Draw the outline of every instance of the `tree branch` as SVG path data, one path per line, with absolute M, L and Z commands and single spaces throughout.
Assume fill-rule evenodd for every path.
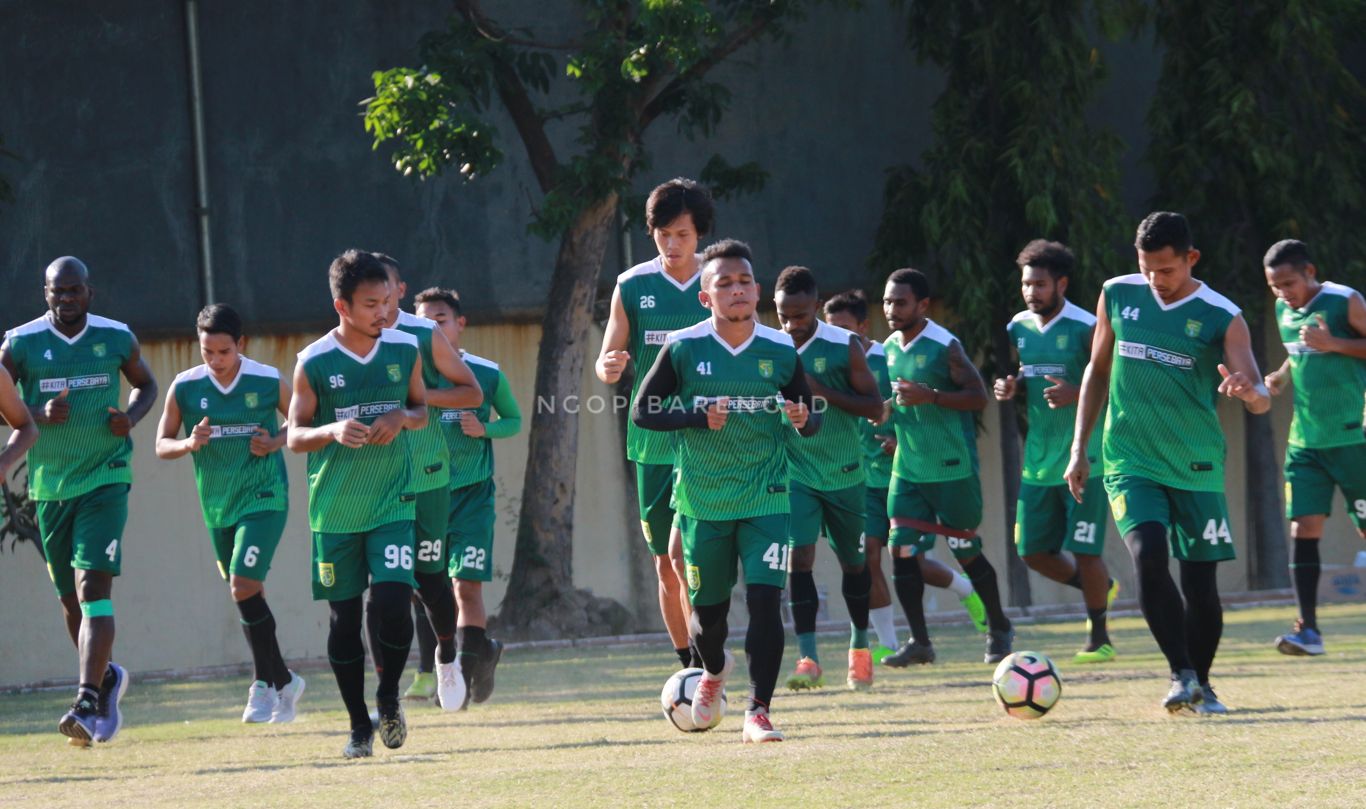
M 653 87 L 648 87 L 642 96 L 644 100 L 639 116 L 639 129 L 643 130 L 663 112 L 667 100 L 690 82 L 700 78 L 730 55 L 763 32 L 772 21 L 773 15 L 762 14 L 745 26 L 734 31 L 714 48 L 687 69 L 664 84 L 663 77 L 655 83 L 664 85 L 656 92 Z

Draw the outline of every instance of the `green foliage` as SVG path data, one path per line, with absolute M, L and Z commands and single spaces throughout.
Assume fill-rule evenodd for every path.
M 947 84 L 932 108 L 933 146 L 913 165 L 892 168 L 885 187 L 883 215 L 869 262 L 879 284 L 889 270 L 913 264 L 931 275 L 937 291 L 958 319 L 955 327 L 970 353 L 985 357 L 989 368 L 1006 360 L 995 355 L 1008 317 L 1021 307 L 1016 254 L 1034 237 L 1066 242 L 1079 257 L 1069 297 L 1090 307 L 1100 279 L 1119 271 L 1123 260 L 1114 248 L 1123 237 L 1117 191 L 1119 139 L 1086 123 L 1085 110 L 1105 76 L 1083 0 L 1032 0 L 1003 4 L 980 0 L 935 0 L 906 3 L 909 41 L 921 60 L 943 69 Z M 1106 3 L 1096 7 L 1101 30 L 1119 27 L 1129 7 Z

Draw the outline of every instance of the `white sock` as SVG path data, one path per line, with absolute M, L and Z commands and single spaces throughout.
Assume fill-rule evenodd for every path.
M 892 604 L 882 607 L 870 609 L 869 614 L 869 622 L 874 627 L 880 645 L 894 649 L 898 648 L 898 644 L 894 622 L 894 616 Z
M 971 594 L 974 590 L 970 580 L 961 574 L 955 573 L 953 579 L 948 588 L 958 596 L 960 600 Z

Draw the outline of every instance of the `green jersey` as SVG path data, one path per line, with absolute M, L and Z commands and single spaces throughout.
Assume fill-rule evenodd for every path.
M 863 482 L 860 423 L 866 420 L 833 406 L 827 406 L 823 411 L 821 430 L 811 437 L 803 437 L 793 429 L 786 434 L 791 479 L 819 491 L 839 491 Z M 815 332 L 797 351 L 807 375 L 828 388 L 847 393 L 854 393 L 849 378 L 850 366 L 849 362 L 850 342 L 858 338 L 853 333 L 818 320 Z
M 1104 284 L 1105 314 L 1114 330 L 1115 342 L 1103 442 L 1105 475 L 1135 475 L 1178 490 L 1220 492 L 1224 490 L 1225 439 L 1216 412 L 1224 336 L 1229 325 L 1241 312 L 1237 306 L 1204 283 L 1179 302 L 1164 304 L 1139 273 L 1112 278 Z
M 893 477 L 915 483 L 943 482 L 968 478 L 977 475 L 976 433 L 972 413 L 927 403 L 913 406 L 893 405 L 892 421 L 897 439 L 897 446 L 893 462 Z M 932 320 L 927 320 L 920 333 L 903 346 L 901 332 L 895 332 L 884 341 L 889 377 L 893 380 L 915 381 L 939 391 L 956 391 L 962 389 L 951 377 L 949 351 L 958 338 Z
M 26 406 L 38 408 L 65 391 L 70 410 L 65 424 L 41 424 L 38 442 L 28 452 L 29 496 L 36 501 L 67 501 L 105 485 L 132 482 L 132 438 L 115 436 L 109 429 L 109 408 L 121 409 L 120 370 L 132 354 L 135 338 L 124 323 L 88 314 L 85 328 L 71 339 L 57 331 L 48 314 L 6 332 L 4 346 L 16 368 L 16 384 Z
M 450 468 L 447 457 L 446 443 L 440 421 L 440 408 L 428 407 L 428 425 L 421 430 L 408 433 L 411 452 L 411 469 L 414 476 L 412 492 L 419 493 L 449 486 Z M 416 337 L 422 359 L 423 380 L 428 389 L 452 388 L 452 383 L 438 371 L 432 355 L 432 343 L 437 323 L 400 310 L 394 329 Z
M 1366 362 L 1345 354 L 1314 351 L 1300 340 L 1300 329 L 1305 326 L 1315 326 L 1321 316 L 1330 334 L 1336 337 L 1356 339 L 1362 337 L 1351 326 L 1348 315 L 1349 300 L 1357 292 L 1349 287 L 1326 281 L 1318 293 L 1302 308 L 1296 309 L 1277 299 L 1276 314 L 1282 341 L 1289 355 L 1294 404 L 1288 444 L 1293 447 L 1322 449 L 1366 443 L 1362 431 L 1363 397 L 1366 392 Z
M 494 466 L 492 442 L 490 436 L 472 437 L 465 435 L 460 425 L 461 414 L 472 411 L 481 422 L 488 424 L 494 400 L 501 387 L 509 384 L 496 362 L 462 351 L 463 358 L 478 382 L 484 395 L 482 403 L 474 409 L 441 409 L 439 417 L 452 470 L 451 489 L 459 488 L 486 480 L 493 476 Z
M 629 326 L 628 349 L 635 364 L 636 373 L 631 394 L 633 401 L 647 371 L 652 367 L 668 333 L 694 325 L 710 316 L 710 312 L 699 301 L 701 269 L 685 282 L 679 282 L 669 275 L 658 256 L 650 261 L 637 265 L 617 277 L 619 295 Z M 627 458 L 637 463 L 669 465 L 674 462 L 676 436 L 668 432 L 658 432 L 638 427 L 627 421 Z
M 410 477 L 410 431 L 404 429 L 389 445 L 368 444 L 352 449 L 334 441 L 308 454 L 310 530 L 321 533 L 358 533 L 416 517 Z M 396 330 L 384 329 L 367 356 L 358 356 L 343 347 L 332 332 L 302 350 L 297 358 L 318 401 L 311 427 L 352 419 L 370 425 L 380 416 L 406 406 L 410 376 L 419 351 L 416 337 Z
M 724 342 L 709 319 L 667 336 L 667 351 L 678 380 L 677 399 L 681 406 L 701 410 L 722 397 L 729 398 L 727 421 L 722 429 L 689 428 L 678 431 L 674 492 L 677 511 L 693 519 L 713 521 L 732 520 L 789 512 L 787 434 L 793 428 L 784 421 L 781 391 L 794 377 L 799 361 L 793 342 L 785 333 L 756 323 L 752 337 L 736 349 Z
M 278 433 L 280 377 L 277 369 L 242 356 L 238 373 L 230 384 L 222 387 L 205 364 L 180 373 L 173 382 L 172 394 L 180 411 L 186 437 L 202 419 L 208 418 L 211 431 L 210 442 L 192 455 L 198 491 L 206 525 L 211 529 L 233 527 L 245 516 L 259 512 L 288 510 L 287 478 L 282 453 L 275 452 L 263 457 L 251 454 L 250 445 L 258 427 L 266 429 L 272 437 Z
M 1044 390 L 1054 385 L 1046 377 L 1058 378 L 1079 386 L 1090 357 L 1091 336 L 1096 320 L 1093 314 L 1065 300 L 1063 306 L 1045 325 L 1035 313 L 1026 310 L 1017 314 L 1006 328 L 1019 356 L 1018 378 L 1026 393 L 1028 425 L 1022 469 L 1022 481 L 1043 486 L 1063 486 L 1074 433 L 1077 404 L 1052 409 L 1044 396 Z M 1091 461 L 1091 476 L 1099 476 L 1104 472 L 1099 462 L 1101 425 L 1098 421 L 1088 442 L 1088 456 Z
M 892 470 L 892 457 L 882 451 L 882 437 L 894 433 L 890 423 L 876 426 L 866 419 L 859 419 L 860 441 L 863 453 L 863 463 L 866 485 L 875 488 L 885 488 L 889 486 Z M 866 349 L 866 359 L 877 384 L 879 395 L 884 402 L 892 398 L 885 348 L 882 343 L 872 341 Z

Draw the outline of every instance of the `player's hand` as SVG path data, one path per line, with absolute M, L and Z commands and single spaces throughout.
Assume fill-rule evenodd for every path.
M 1054 409 L 1075 404 L 1079 399 L 1080 387 L 1055 376 L 1046 375 L 1045 379 L 1054 385 L 1044 389 L 1043 394 L 1050 408 Z
M 1014 398 L 1016 394 L 1017 384 L 1016 379 L 1014 375 L 1008 375 L 1004 378 L 996 379 L 993 385 L 993 394 L 997 401 L 1008 401 Z
M 263 427 L 258 425 L 252 438 L 250 444 L 250 451 L 252 455 L 259 457 L 264 457 L 275 451 L 279 448 L 274 437 Z
M 108 426 L 111 433 L 116 436 L 120 437 L 124 437 L 128 435 L 132 428 L 132 423 L 127 414 L 113 407 L 108 407 Z
M 1318 351 L 1334 351 L 1333 347 L 1336 341 L 1329 330 L 1322 314 L 1315 314 L 1315 324 L 1301 327 L 1300 332 L 1301 341 L 1309 348 Z
M 486 434 L 486 425 L 479 420 L 476 414 L 472 411 L 463 411 L 460 416 L 460 427 L 464 435 L 469 437 L 476 438 L 484 437 Z
M 897 404 L 903 406 L 912 406 L 933 403 L 935 393 L 933 389 L 918 382 L 898 379 L 893 382 L 893 387 L 896 393 Z
M 1256 384 L 1241 372 L 1232 372 L 1222 363 L 1217 366 L 1219 372 L 1223 378 L 1218 387 L 1218 392 L 1226 396 L 1248 402 L 1252 401 L 1257 398 Z
M 192 429 L 190 434 L 187 439 L 187 445 L 190 452 L 193 453 L 198 451 L 208 444 L 211 437 L 211 428 L 209 424 L 209 419 L 206 415 Z
M 791 425 L 797 430 L 801 430 L 805 425 L 810 415 L 805 403 L 797 401 L 784 402 L 783 408 Z
M 615 384 L 620 378 L 630 357 L 629 352 L 622 350 L 617 350 L 608 352 L 599 359 L 598 364 L 600 377 L 608 384 Z
M 1090 463 L 1084 452 L 1080 453 L 1073 453 L 1065 473 L 1065 480 L 1069 490 L 1074 499 L 1079 503 L 1083 502 L 1083 497 L 1090 474 Z
M 1270 394 L 1274 396 L 1282 393 L 1287 385 L 1288 379 L 1288 375 L 1278 370 L 1265 375 L 1264 382 Z
M 721 430 L 726 423 L 729 411 L 728 405 L 729 401 L 729 397 L 719 397 L 706 409 L 708 428 L 712 430 Z
M 333 438 L 336 442 L 350 448 L 358 448 L 366 444 L 371 432 L 371 428 L 363 423 L 352 419 L 348 419 L 330 424 Z
M 881 436 L 880 446 L 881 450 L 884 455 L 892 456 L 896 453 L 897 441 L 895 435 Z
M 382 446 L 390 444 L 398 435 L 403 428 L 405 415 L 402 409 L 394 409 L 375 419 L 370 428 L 367 443 Z
M 46 424 L 64 424 L 69 419 L 70 405 L 67 399 L 69 390 L 64 388 L 57 396 L 45 403 L 43 407 L 43 419 Z

